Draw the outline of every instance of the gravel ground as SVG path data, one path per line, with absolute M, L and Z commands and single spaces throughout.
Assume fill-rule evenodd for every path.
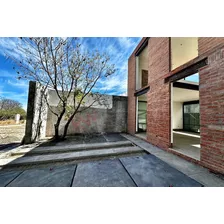
M 0 126 L 0 146 L 6 144 L 16 143 L 20 143 L 25 133 L 25 124 L 21 124 L 19 125 L 8 125 Z

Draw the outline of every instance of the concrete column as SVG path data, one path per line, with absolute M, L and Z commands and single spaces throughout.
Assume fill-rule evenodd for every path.
M 28 98 L 27 109 L 26 124 L 25 135 L 24 139 L 24 143 L 27 144 L 32 143 L 33 123 L 35 112 L 35 104 L 36 86 L 36 82 L 32 81 L 30 81 L 29 84 L 29 91 Z

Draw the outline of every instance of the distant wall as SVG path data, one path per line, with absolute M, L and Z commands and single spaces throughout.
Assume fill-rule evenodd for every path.
M 82 113 L 76 115 L 70 124 L 68 130 L 68 135 L 71 135 L 79 133 L 89 133 L 112 132 L 126 132 L 127 126 L 127 97 L 121 96 L 106 96 L 111 99 L 111 107 L 107 108 L 96 108 L 98 107 L 88 109 Z M 54 133 L 54 124 L 56 121 L 56 116 L 48 109 L 46 133 L 46 136 L 52 136 Z M 59 128 L 59 132 L 61 135 L 63 131 L 63 127 L 66 122 L 66 120 L 64 117 Z M 52 110 L 56 110 L 56 106 L 52 106 Z
M 127 97 L 121 96 L 101 95 L 101 103 L 94 103 L 92 107 L 82 112 L 77 114 L 71 122 L 68 129 L 68 135 L 72 135 L 78 133 L 89 133 L 112 132 L 127 132 Z M 34 82 L 30 82 L 29 91 L 27 113 L 26 131 L 24 141 L 26 144 L 34 142 L 37 139 L 43 138 L 47 136 L 54 136 L 54 125 L 56 122 L 57 117 L 48 109 L 45 99 L 41 94 L 41 88 L 38 84 Z M 59 101 L 56 91 L 48 88 L 47 93 L 48 102 L 51 108 L 56 112 Z M 95 95 L 85 98 L 85 105 L 86 107 L 92 103 L 96 95 Z M 59 129 L 59 133 L 62 134 L 63 132 L 63 128 L 67 120 L 63 116 Z M 74 104 L 72 98 L 68 100 L 69 104 L 70 105 Z

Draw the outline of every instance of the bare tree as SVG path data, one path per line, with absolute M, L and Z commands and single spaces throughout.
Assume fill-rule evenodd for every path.
M 50 88 L 55 90 L 59 101 L 57 110 L 50 107 L 47 95 L 47 91 L 44 92 L 44 97 L 49 109 L 58 119 L 54 125 L 55 131 L 54 140 L 64 139 L 67 134 L 67 131 L 70 123 L 76 114 L 93 106 L 96 102 L 100 103 L 101 95 L 94 91 L 94 100 L 88 106 L 84 107 L 86 97 L 92 95 L 92 91 L 99 79 L 109 76 L 115 72 L 114 66 L 109 63 L 110 58 L 105 54 L 101 54 L 97 51 L 92 52 L 82 51 L 81 46 L 78 42 L 77 38 L 51 38 L 20 38 L 20 44 L 18 44 L 18 49 L 21 55 L 21 59 L 14 57 L 9 57 L 15 64 L 14 68 L 18 74 L 18 78 L 24 78 L 29 80 L 33 80 L 46 87 L 46 90 Z M 59 127 L 63 116 L 67 116 L 67 121 L 64 127 L 63 135 L 59 137 Z
M 10 110 L 20 108 L 22 108 L 22 104 L 19 102 L 15 100 L 5 98 L 1 97 L 0 98 L 0 110 Z

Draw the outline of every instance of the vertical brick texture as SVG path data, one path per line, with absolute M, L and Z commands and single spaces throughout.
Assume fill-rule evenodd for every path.
M 199 56 L 215 48 L 217 49 L 208 55 L 208 65 L 199 71 L 200 81 L 200 106 L 201 140 L 201 154 L 200 163 L 205 166 L 217 172 L 224 173 L 224 47 L 220 47 L 224 42 L 224 38 L 208 37 L 200 37 L 198 40 Z M 170 84 L 165 84 L 162 76 L 163 76 L 169 72 L 170 59 L 169 50 L 169 38 L 150 38 L 148 43 L 149 61 L 148 82 L 150 86 L 150 89 L 147 94 L 147 141 L 164 149 L 170 148 L 170 137 L 171 133 L 170 126 L 171 122 L 170 103 Z M 134 135 L 135 131 L 136 98 L 134 97 L 135 87 L 135 57 L 134 52 L 129 59 L 128 67 L 128 132 Z M 137 48 L 141 45 L 142 40 Z
M 200 106 L 201 140 L 201 163 L 206 166 L 210 168 L 219 172 L 224 173 L 224 48 L 217 50 L 208 57 L 208 66 L 204 67 L 199 71 L 200 77 Z
M 128 61 L 128 123 L 127 127 L 128 133 L 133 134 L 137 133 L 136 132 L 136 98 L 134 95 L 136 88 L 136 62 L 135 53 L 146 39 L 144 36 L 130 57 Z
M 170 64 L 169 55 L 169 38 L 150 38 L 148 43 L 149 57 L 149 81 L 150 89 L 147 94 L 147 140 L 151 143 L 164 149 L 169 148 L 170 144 L 170 133 L 171 135 L 170 126 L 170 84 L 165 84 L 162 76 L 169 72 L 169 62 Z
M 136 65 L 135 56 L 136 55 L 132 54 L 128 62 L 128 129 L 128 133 L 133 134 L 136 132 L 136 98 L 134 95 L 136 87 Z
M 223 44 L 224 42 L 224 38 L 222 37 L 199 37 L 198 40 L 199 55 L 200 55 L 213 48 L 220 44 Z

